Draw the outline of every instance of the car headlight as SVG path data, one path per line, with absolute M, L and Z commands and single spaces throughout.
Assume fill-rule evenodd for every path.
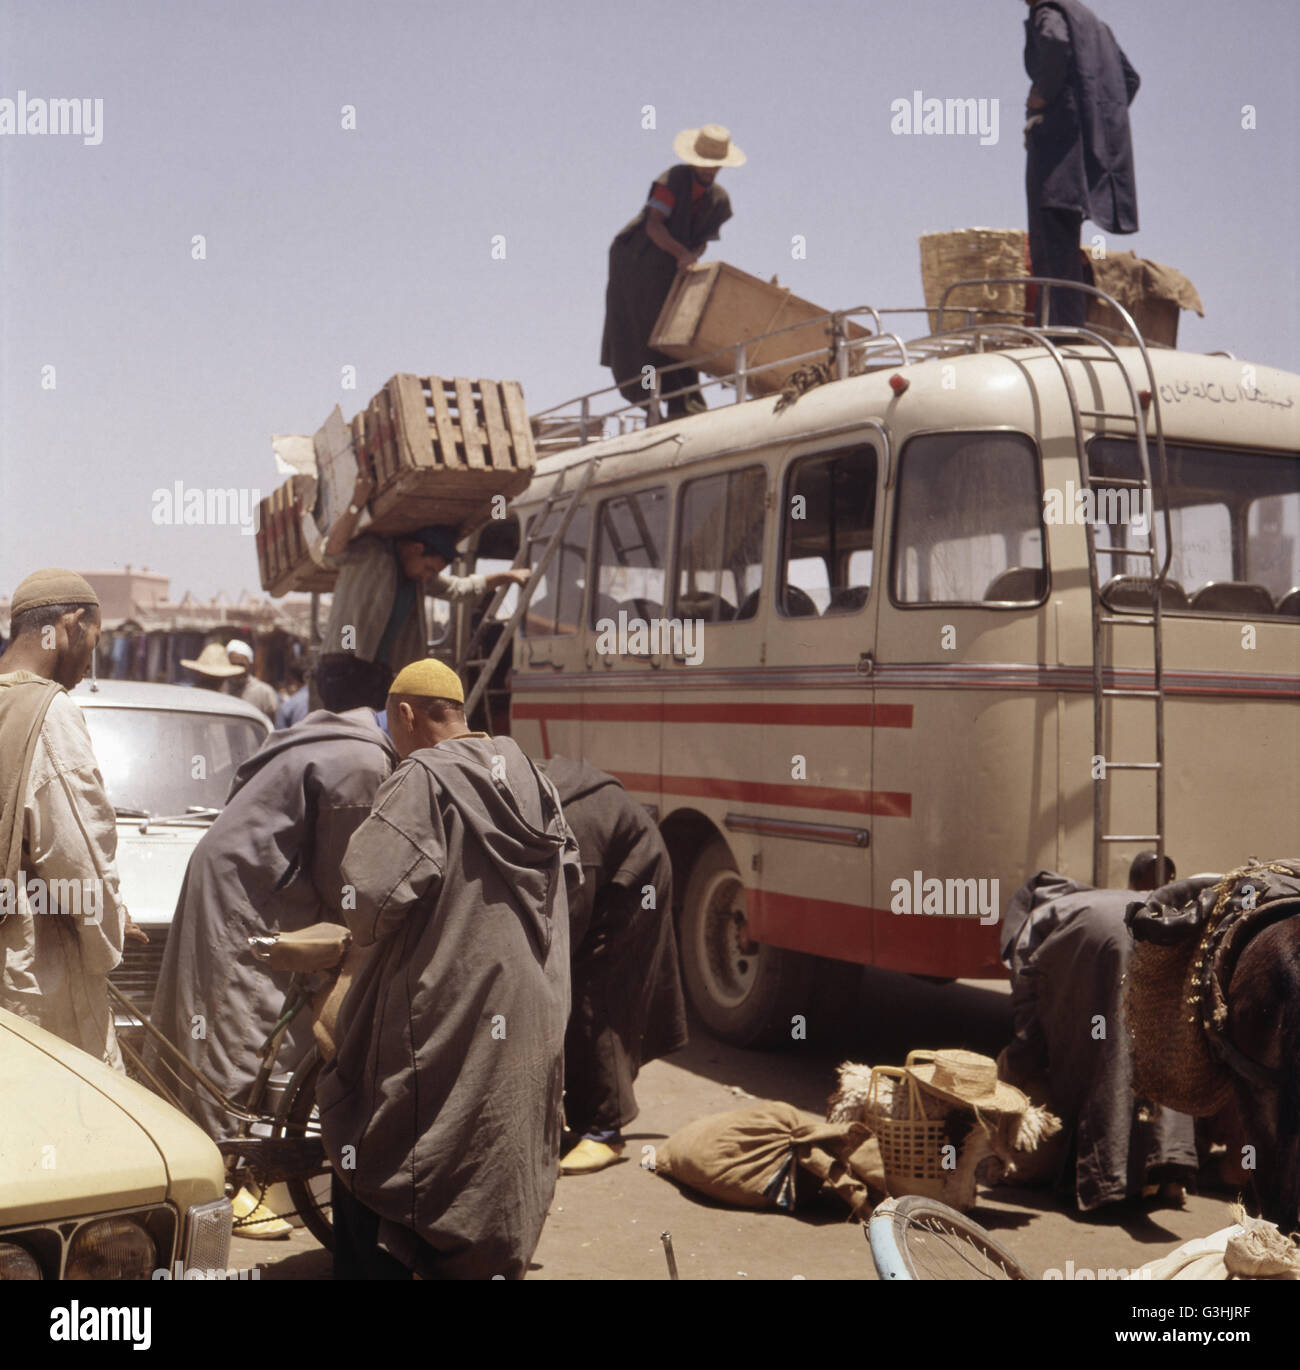
M 41 1280 L 42 1275 L 39 1265 L 31 1253 L 21 1246 L 11 1243 L 0 1243 L 0 1280 Z
M 149 1280 L 158 1262 L 154 1239 L 132 1218 L 118 1217 L 89 1222 L 78 1229 L 70 1245 L 65 1270 L 65 1280 Z

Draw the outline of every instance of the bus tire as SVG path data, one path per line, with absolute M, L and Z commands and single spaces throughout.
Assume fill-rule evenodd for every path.
M 793 1042 L 794 1015 L 808 1015 L 810 989 L 816 958 L 750 941 L 746 935 L 744 887 L 727 844 L 717 837 L 702 850 L 692 867 L 684 891 L 679 936 L 685 989 L 692 1006 L 709 1031 L 724 1041 L 741 1047 L 775 1047 Z

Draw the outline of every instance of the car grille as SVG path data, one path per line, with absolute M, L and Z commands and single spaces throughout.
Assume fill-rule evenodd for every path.
M 111 982 L 146 1015 L 151 1014 L 168 934 L 168 928 L 151 926 L 146 929 L 150 939 L 147 945 L 128 940 L 124 945 L 122 962 L 110 975 Z

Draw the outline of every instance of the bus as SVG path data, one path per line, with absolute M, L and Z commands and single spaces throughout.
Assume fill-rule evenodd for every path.
M 1117 343 L 1097 331 L 976 323 L 907 343 L 891 334 L 845 350 L 801 394 L 747 398 L 742 366 L 734 403 L 547 453 L 505 523 L 483 529 L 478 552 L 533 565 L 535 583 L 508 636 L 509 731 L 531 756 L 579 756 L 612 773 L 655 814 L 671 854 L 683 976 L 692 1005 L 711 1032 L 743 1046 L 784 1040 L 833 963 L 854 963 L 941 979 L 1002 977 L 998 924 L 1011 893 L 1039 869 L 1120 888 L 1139 849 L 1167 852 L 1183 875 L 1291 851 L 1300 818 L 1300 376 L 1234 358 L 1148 347 L 1113 300 L 1131 332 Z

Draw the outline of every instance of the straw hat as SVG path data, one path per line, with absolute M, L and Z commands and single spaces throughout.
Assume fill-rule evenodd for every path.
M 1022 1092 L 998 1079 L 996 1060 L 979 1054 L 959 1049 L 946 1049 L 933 1052 L 909 1052 L 907 1070 L 920 1086 L 952 1102 L 993 1112 L 1020 1113 L 1029 1109 L 1029 1100 Z M 913 1057 L 933 1056 L 932 1062 L 913 1064 Z
M 217 678 L 229 678 L 243 673 L 242 668 L 231 664 L 225 648 L 219 643 L 213 642 L 204 646 L 198 659 L 182 659 L 180 665 L 204 675 Z
M 691 165 L 706 167 L 739 166 L 746 163 L 748 157 L 731 142 L 729 131 L 723 125 L 707 124 L 701 127 L 683 130 L 674 138 L 673 149 L 682 161 Z

